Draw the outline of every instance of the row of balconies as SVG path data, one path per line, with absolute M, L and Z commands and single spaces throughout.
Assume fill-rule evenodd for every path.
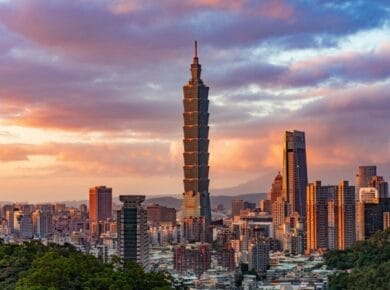
M 209 166 L 202 165 L 204 166 L 184 166 L 183 169 L 184 173 L 184 177 L 189 179 L 198 178 L 208 178 L 209 170 Z
M 190 138 L 201 138 L 208 139 L 209 128 L 210 127 L 201 125 L 202 126 L 195 125 L 193 126 L 185 126 L 183 127 L 184 137 L 185 139 Z
M 207 125 L 208 123 L 209 117 L 209 113 L 205 112 L 201 112 L 195 111 L 197 112 L 187 112 L 183 113 L 184 125 L 196 125 L 200 124 Z
M 208 192 L 209 183 L 209 179 L 199 179 L 196 178 L 192 179 L 185 179 L 183 180 L 184 186 L 185 191 L 202 192 Z
M 186 152 L 184 153 L 183 154 L 184 160 L 184 164 L 185 166 L 196 165 L 194 166 L 203 165 L 208 165 L 209 157 L 209 153 L 205 152 Z
M 208 94 L 209 88 L 206 86 L 202 84 L 200 84 L 196 86 L 187 85 L 183 87 L 184 98 L 186 99 L 191 98 L 195 98 L 206 99 L 208 98 Z
M 184 151 L 187 152 L 200 152 L 198 151 L 204 152 L 208 152 L 209 142 L 209 140 L 207 139 L 198 139 L 195 138 L 191 139 L 184 139 L 183 141 L 184 147 Z
M 183 100 L 184 110 L 186 112 L 202 112 L 206 113 L 208 112 L 209 100 L 207 99 L 191 98 L 187 98 Z

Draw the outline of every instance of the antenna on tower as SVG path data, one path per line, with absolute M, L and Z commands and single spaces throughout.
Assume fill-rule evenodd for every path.
M 197 58 L 197 40 L 195 40 L 195 56 L 193 57 Z

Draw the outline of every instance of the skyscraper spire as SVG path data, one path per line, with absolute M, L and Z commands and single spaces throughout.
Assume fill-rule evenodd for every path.
M 199 61 L 197 51 L 197 42 L 195 39 L 194 52 L 193 64 L 191 64 L 191 74 L 192 78 L 191 81 L 193 82 L 197 82 L 201 83 L 202 82 L 200 76 L 201 78 L 201 66 L 199 63 Z

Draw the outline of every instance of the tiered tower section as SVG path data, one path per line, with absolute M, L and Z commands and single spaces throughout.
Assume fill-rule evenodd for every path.
M 209 87 L 206 86 L 201 79 L 201 68 L 197 54 L 197 43 L 195 40 L 195 53 L 190 70 L 192 76 L 187 85 L 183 86 L 184 98 L 183 102 L 184 108 L 184 114 L 183 112 L 184 124 L 183 128 L 184 134 L 184 168 L 184 185 L 183 218 L 190 217 L 197 217 L 204 216 L 207 224 L 211 221 L 211 217 L 209 191 L 209 152 L 208 154 L 209 141 L 208 137 L 209 129 L 208 122 L 209 118 L 208 107 L 209 103 L 208 96 Z

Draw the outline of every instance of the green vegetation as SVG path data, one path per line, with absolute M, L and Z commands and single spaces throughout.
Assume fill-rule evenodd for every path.
M 134 263 L 125 263 L 116 256 L 113 260 L 111 264 L 103 263 L 93 256 L 82 253 L 76 250 L 73 246 L 69 245 L 62 246 L 54 245 L 45 246 L 38 242 L 26 242 L 20 245 L 0 243 L 0 289 L 32 289 L 36 290 L 45 289 L 99 289 L 103 290 L 126 289 L 170 289 L 172 279 L 170 275 L 163 272 L 157 272 L 145 273 L 141 267 Z
M 352 247 L 344 251 L 338 251 L 336 250 L 328 252 L 325 256 L 325 262 L 328 269 L 349 270 L 338 273 L 330 277 L 330 290 L 335 289 L 373 289 L 377 290 L 382 289 L 389 289 L 390 281 L 390 229 L 384 231 L 378 232 L 367 241 L 359 241 Z

